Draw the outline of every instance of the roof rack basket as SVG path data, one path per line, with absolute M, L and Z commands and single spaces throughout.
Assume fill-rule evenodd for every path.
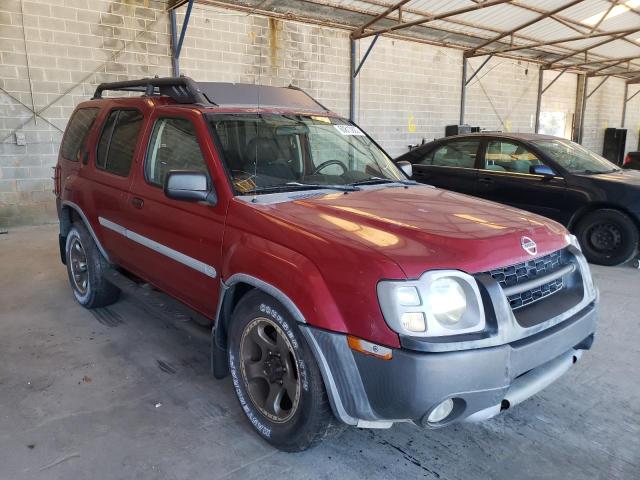
M 148 96 L 159 95 L 164 95 L 168 96 L 179 103 L 189 103 L 210 104 L 196 83 L 190 77 L 176 77 L 158 78 L 156 77 L 137 80 L 103 83 L 98 86 L 94 94 L 93 99 L 101 99 L 103 91 L 120 91 L 141 92 Z

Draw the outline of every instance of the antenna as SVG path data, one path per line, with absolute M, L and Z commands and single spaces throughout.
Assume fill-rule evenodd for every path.
M 261 87 L 262 63 L 263 55 L 262 50 L 262 46 L 260 46 L 259 73 L 258 71 L 257 99 L 258 120 L 262 118 L 260 113 Z M 254 170 L 254 195 L 252 200 L 253 204 L 257 202 L 257 175 L 258 153 L 258 143 L 259 142 L 255 141 Z M 255 139 L 257 140 L 259 133 L 258 126 L 258 122 L 256 122 L 256 135 Z M 255 76 L 254 79 L 255 82 Z

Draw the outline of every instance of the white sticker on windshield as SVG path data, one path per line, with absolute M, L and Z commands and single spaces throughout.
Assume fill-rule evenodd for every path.
M 334 127 L 343 135 L 347 135 L 364 136 L 364 133 L 358 128 L 352 125 L 338 124 L 334 125 Z

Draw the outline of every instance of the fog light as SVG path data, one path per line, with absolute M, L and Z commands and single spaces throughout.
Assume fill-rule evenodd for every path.
M 437 423 L 442 421 L 448 417 L 453 410 L 454 406 L 454 401 L 450 398 L 445 400 L 435 407 L 429 415 L 427 419 L 429 423 Z
M 424 313 L 420 312 L 410 312 L 402 314 L 401 321 L 404 328 L 412 332 L 422 332 L 426 331 L 426 323 Z

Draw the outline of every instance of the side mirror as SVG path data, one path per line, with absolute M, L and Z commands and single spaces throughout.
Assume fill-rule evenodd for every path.
M 410 178 L 412 177 L 412 165 L 410 162 L 406 161 L 398 161 L 396 165 Z
M 534 165 L 530 167 L 530 174 L 543 175 L 543 176 L 552 177 L 556 176 L 556 174 L 549 166 L 540 164 L 538 165 Z
M 185 201 L 196 202 L 205 201 L 214 205 L 217 201 L 216 193 L 209 185 L 209 178 L 205 173 L 201 172 L 172 170 L 167 173 L 164 184 L 164 192 L 167 197 L 172 199 Z

